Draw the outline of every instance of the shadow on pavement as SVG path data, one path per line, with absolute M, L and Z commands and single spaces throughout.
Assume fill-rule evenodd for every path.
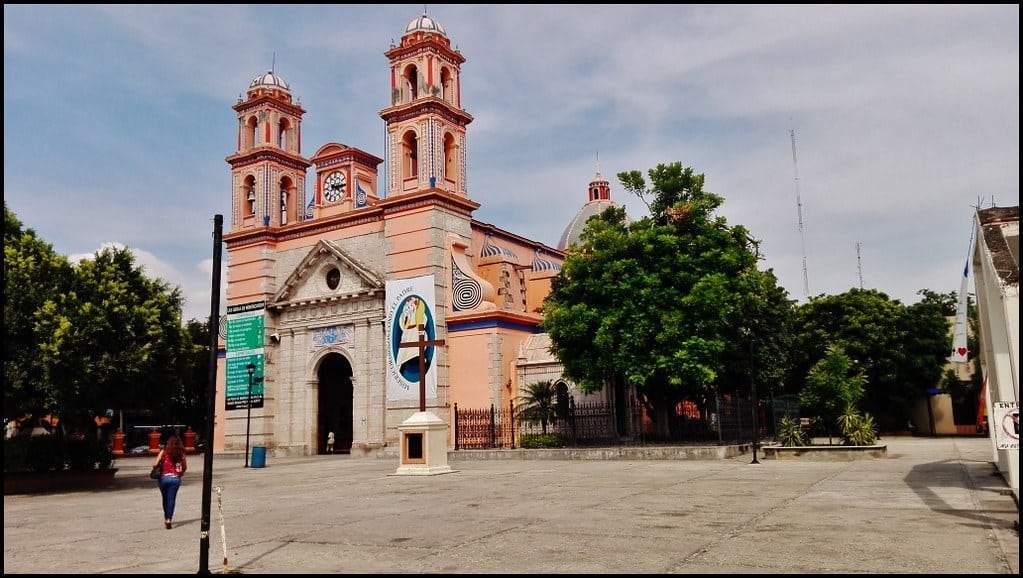
M 946 487 L 993 492 L 1004 496 L 1001 488 L 977 486 L 976 480 L 981 476 L 972 475 L 967 469 L 990 467 L 990 462 L 946 459 L 941 461 L 915 465 L 903 480 L 911 488 L 932 511 L 979 522 L 984 526 L 1018 531 L 1012 520 L 1004 519 L 1005 515 L 1018 514 L 1018 510 L 1006 509 L 991 510 L 985 509 L 978 510 L 954 508 L 932 489 Z M 963 524 L 971 526 L 975 524 Z

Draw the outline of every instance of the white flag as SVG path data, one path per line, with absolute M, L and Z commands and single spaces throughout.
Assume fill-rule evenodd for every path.
M 967 330 L 967 309 L 968 301 L 967 286 L 969 262 L 968 257 L 963 273 L 959 295 L 955 324 L 954 328 L 952 349 L 950 361 L 954 363 L 966 363 L 968 359 Z

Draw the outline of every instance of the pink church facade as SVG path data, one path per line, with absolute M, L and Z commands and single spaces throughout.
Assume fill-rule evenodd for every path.
M 238 118 L 237 150 L 226 159 L 232 171 L 232 207 L 224 240 L 227 251 L 227 306 L 265 302 L 265 375 L 263 407 L 251 410 L 251 445 L 264 445 L 275 455 L 309 455 L 323 452 L 327 431 L 335 431 L 336 448 L 362 454 L 393 449 L 398 439 L 397 426 L 419 408 L 417 402 L 388 401 L 385 388 L 384 282 L 432 274 L 435 285 L 437 337 L 447 341 L 437 352 L 437 395 L 426 400 L 427 409 L 451 424 L 453 406 L 478 408 L 507 403 L 518 395 L 522 373 L 518 366 L 527 340 L 542 333 L 540 309 L 565 256 L 565 238 L 557 249 L 472 218 L 479 204 L 471 198 L 466 177 L 466 136 L 473 117 L 461 106 L 461 66 L 466 59 L 454 48 L 440 24 L 424 14 L 408 24 L 399 44 L 385 53 L 390 65 L 392 103 L 379 112 L 386 126 L 385 158 L 339 143 L 322 144 L 310 158 L 302 156 L 302 110 L 285 79 L 272 72 L 256 77 L 233 108 Z M 216 452 L 240 452 L 245 444 L 246 412 L 226 409 L 224 389 L 225 359 L 219 359 Z M 591 182 L 590 201 L 610 202 L 609 189 L 597 191 Z M 328 343 L 321 338 L 325 331 L 335 337 Z

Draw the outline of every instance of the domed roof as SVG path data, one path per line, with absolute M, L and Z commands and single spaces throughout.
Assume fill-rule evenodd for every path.
M 613 206 L 617 206 L 613 201 L 606 199 L 597 199 L 586 203 L 581 207 L 579 211 L 566 227 L 562 235 L 558 244 L 558 249 L 563 251 L 568 249 L 569 246 L 578 242 L 588 219 L 603 212 L 607 208 Z
M 413 33 L 418 31 L 432 33 L 438 33 L 442 35 L 447 35 L 440 23 L 430 17 L 424 12 L 422 15 L 412 20 L 406 27 L 405 34 Z
M 274 88 L 283 90 L 290 91 L 289 85 L 283 78 L 272 71 L 269 71 L 254 78 L 250 84 L 250 89 L 262 87 Z

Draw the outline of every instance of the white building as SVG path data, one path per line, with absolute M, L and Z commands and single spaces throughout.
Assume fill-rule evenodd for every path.
M 981 331 L 980 344 L 982 369 L 987 385 L 986 401 L 996 465 L 1011 487 L 1017 499 L 1019 495 L 1019 448 L 998 450 L 995 441 L 996 430 L 1004 424 L 998 423 L 992 410 L 996 402 L 1010 402 L 1018 404 L 1019 394 L 1019 311 L 1018 307 L 1019 287 L 1019 207 L 986 208 L 977 212 L 976 242 L 973 259 L 978 311 Z M 1015 434 L 1018 440 L 1018 425 Z

